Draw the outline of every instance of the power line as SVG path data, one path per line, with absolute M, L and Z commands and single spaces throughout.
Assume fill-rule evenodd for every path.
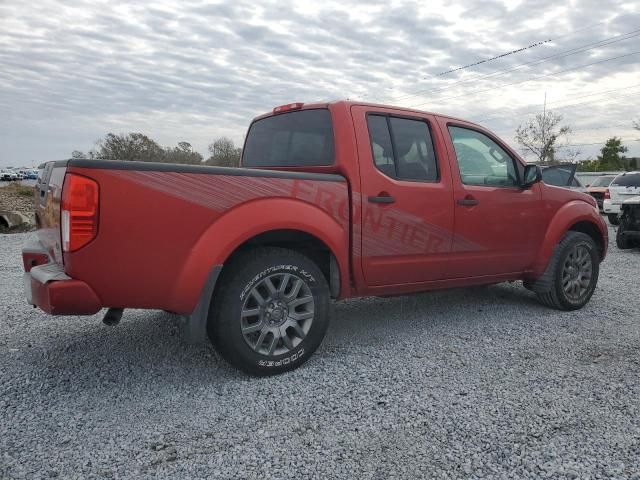
M 573 146 L 588 146 L 601 145 L 605 145 L 606 143 L 606 139 L 605 141 L 592 143 L 567 144 L 561 146 L 564 146 L 562 147 Z M 620 137 L 621 142 L 628 142 L 626 143 L 633 142 L 640 142 L 640 139 L 621 139 Z
M 613 17 L 613 18 L 605 20 L 589 25 L 555 37 L 555 40 L 573 35 L 579 32 L 609 22 L 617 17 Z M 483 76 L 478 76 L 471 79 L 459 81 L 446 87 L 442 87 L 433 91 L 443 90 L 457 84 L 494 75 L 503 71 L 499 70 Z M 390 99 L 392 100 L 403 99 L 423 92 L 432 91 L 430 90 L 421 90 L 416 93 L 412 93 L 398 97 L 383 97 L 382 100 Z M 533 62 L 529 62 L 518 65 L 514 69 L 524 65 L 527 65 Z M 545 60 L 551 57 L 545 57 L 535 61 Z M 593 44 L 587 44 L 577 48 L 582 48 Z M 604 39 L 596 43 L 604 42 L 609 39 Z M 370 95 L 363 95 L 362 98 L 366 98 Z M 429 77 L 425 76 L 421 79 L 426 79 Z M 619 36 L 610 37 L 610 39 L 615 38 Z M 372 96 L 376 99 L 376 94 Z M 561 54 L 566 52 L 560 52 Z
M 556 76 L 560 74 L 572 71 L 580 70 L 580 69 L 614 60 L 636 55 L 640 53 L 640 51 L 636 51 L 634 52 L 605 59 L 573 67 L 556 72 L 537 76 L 525 80 L 517 81 L 488 88 L 465 93 L 449 97 L 438 99 L 438 103 L 447 100 L 454 99 L 470 95 L 472 95 L 510 86 L 517 85 L 544 78 L 548 78 Z M 413 108 L 428 104 L 429 102 L 423 102 L 418 104 L 412 105 L 408 108 Z
M 492 57 L 488 59 L 478 61 L 474 63 L 463 66 L 439 73 L 434 75 L 434 78 L 465 69 L 496 60 L 502 58 L 548 43 L 552 41 L 552 39 L 547 39 L 542 41 L 537 42 L 528 46 L 517 49 Z
M 640 29 L 606 38 L 597 42 L 593 42 L 583 45 L 552 55 L 528 62 L 522 63 L 511 68 L 499 70 L 483 75 L 478 75 L 468 79 L 461 80 L 445 86 L 433 89 L 418 90 L 398 97 L 383 97 L 383 101 L 387 100 L 396 101 L 401 100 L 424 93 L 432 93 L 449 90 L 453 86 L 501 75 L 514 71 L 526 66 L 536 65 L 554 59 L 562 58 L 617 43 L 636 37 L 640 35 Z
M 614 99 L 612 100 L 634 97 L 640 94 L 640 92 L 634 92 L 633 94 L 610 96 L 604 99 L 598 99 L 570 104 L 554 107 L 554 110 L 561 110 L 577 108 L 586 105 L 591 105 L 600 101 Z M 509 117 L 513 115 L 518 111 L 525 107 L 520 108 L 509 111 L 509 113 L 501 115 L 492 115 L 478 118 L 476 117 L 470 117 L 469 120 L 475 123 L 483 122 L 490 119 L 496 119 Z M 540 113 L 540 110 L 531 110 L 519 113 L 518 115 L 522 116 Z M 578 98 L 585 98 L 583 97 L 575 97 Z
M 640 83 L 636 84 L 623 87 L 619 87 L 619 88 L 600 91 L 584 95 L 569 98 L 567 97 L 552 102 L 548 102 L 548 104 L 554 104 L 562 102 L 580 99 L 602 94 L 639 87 Z M 496 116 L 492 115 L 487 117 L 482 117 L 476 120 L 472 120 L 476 117 L 470 117 L 470 121 L 481 121 L 487 118 L 500 118 L 503 116 Z M 510 114 L 518 111 L 528 107 L 528 105 L 524 106 L 509 110 Z M 566 108 L 568 106 L 560 106 L 556 109 Z M 530 111 L 523 114 L 534 113 L 535 112 Z M 588 102 L 582 102 L 576 105 L 578 105 Z
M 570 133 L 579 132 L 591 131 L 596 130 L 604 130 L 613 128 L 622 129 L 626 128 L 630 130 L 635 129 L 631 123 L 626 123 L 624 124 L 620 124 L 597 127 L 580 128 L 574 129 L 572 128 Z M 491 130 L 494 134 L 503 135 L 513 133 L 513 130 L 508 130 Z

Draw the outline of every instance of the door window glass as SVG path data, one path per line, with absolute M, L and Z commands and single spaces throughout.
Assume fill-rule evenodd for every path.
M 461 178 L 463 184 L 468 185 L 510 187 L 519 186 L 518 175 L 513 160 L 499 145 L 486 135 L 470 129 L 460 127 L 450 126 L 449 130 L 454 147 Z
M 436 158 L 429 126 L 426 121 L 379 115 L 369 115 L 367 119 L 368 123 L 372 153 L 375 165 L 381 172 L 390 177 L 402 180 L 435 182 L 439 179 Z

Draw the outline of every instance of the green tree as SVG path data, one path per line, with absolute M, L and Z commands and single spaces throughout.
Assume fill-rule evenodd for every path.
M 166 148 L 162 160 L 167 163 L 192 164 L 201 164 L 203 160 L 202 154 L 194 151 L 190 143 L 186 142 L 179 142 L 177 146 L 173 148 Z
M 160 145 L 147 136 L 141 133 L 118 134 L 108 133 L 103 140 L 98 141 L 97 146 L 96 159 L 114 160 L 147 161 L 160 161 L 164 156 L 164 151 Z
M 622 145 L 622 140 L 617 137 L 612 137 L 606 141 L 605 145 L 601 150 L 601 155 L 598 156 L 599 167 L 600 167 L 598 171 L 615 170 L 621 170 L 626 168 L 624 155 L 620 155 L 627 152 L 628 148 Z
M 518 126 L 515 133 L 515 139 L 524 149 L 533 154 L 540 163 L 553 163 L 556 159 L 557 150 L 564 147 L 559 145 L 559 141 L 562 137 L 566 137 L 571 133 L 571 129 L 568 125 L 560 126 L 563 116 L 552 112 L 546 112 L 529 119 L 526 123 Z
M 208 148 L 211 155 L 207 160 L 205 164 L 228 167 L 238 167 L 239 165 L 242 152 L 242 148 L 237 148 L 232 140 L 226 137 L 220 137 L 210 144 Z

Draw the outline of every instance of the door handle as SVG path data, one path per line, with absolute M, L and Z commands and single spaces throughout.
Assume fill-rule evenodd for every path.
M 391 196 L 387 195 L 382 195 L 378 196 L 369 196 L 367 200 L 371 203 L 373 203 L 390 204 L 395 202 L 395 198 Z
M 467 206 L 474 206 L 479 204 L 479 201 L 474 198 L 470 196 L 468 196 L 462 199 L 458 199 L 457 202 L 458 205 Z

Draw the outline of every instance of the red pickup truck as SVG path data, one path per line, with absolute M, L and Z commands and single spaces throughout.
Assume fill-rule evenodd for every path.
M 608 244 L 607 229 L 591 196 L 543 183 L 539 167 L 526 164 L 515 151 L 486 129 L 464 120 L 402 108 L 345 101 L 330 103 L 284 105 L 252 121 L 243 150 L 242 169 L 140 162 L 73 159 L 48 163 L 37 187 L 37 240 L 23 249 L 27 301 L 52 315 L 91 315 L 106 307 L 105 323 L 117 323 L 124 308 L 161 309 L 183 315 L 185 335 L 192 340 L 209 339 L 229 363 L 251 374 L 266 375 L 290 370 L 304 363 L 320 344 L 328 327 L 331 299 L 378 295 L 399 295 L 438 289 L 520 280 L 547 305 L 564 310 L 580 309 L 592 296 Z

